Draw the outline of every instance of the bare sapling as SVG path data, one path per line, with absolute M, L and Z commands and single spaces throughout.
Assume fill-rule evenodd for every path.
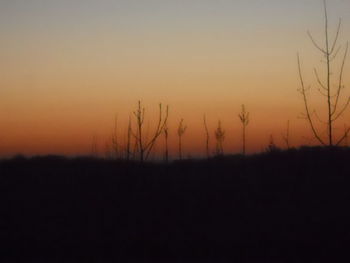
M 187 126 L 183 124 L 183 119 L 181 119 L 179 123 L 177 131 L 178 137 L 178 147 L 179 155 L 179 159 L 182 160 L 182 138 L 187 129 Z
M 250 119 L 249 112 L 247 112 L 244 105 L 242 105 L 241 111 L 239 115 L 238 116 L 241 122 L 242 126 L 242 154 L 245 155 L 246 151 L 246 127 L 248 126 Z
M 215 131 L 216 147 L 216 155 L 219 156 L 223 155 L 224 154 L 223 143 L 225 139 L 225 132 L 222 128 L 221 121 L 218 121 L 218 125 Z
M 287 123 L 286 130 L 284 134 L 282 134 L 282 138 L 286 145 L 287 149 L 290 149 L 290 122 L 288 119 Z
M 165 162 L 168 163 L 169 161 L 169 156 L 168 143 L 169 129 L 167 123 L 166 123 L 163 129 L 164 139 L 165 140 L 164 143 L 165 144 L 164 157 Z
M 116 159 L 118 159 L 120 157 L 119 154 L 119 149 L 120 147 L 118 139 L 118 116 L 116 115 L 115 117 L 114 128 L 112 136 L 112 151 Z
M 206 116 L 205 114 L 203 118 L 205 133 L 206 137 L 205 138 L 205 143 L 206 157 L 209 158 L 210 156 L 209 147 L 209 143 L 210 137 L 208 128 L 206 120 Z
M 145 130 L 144 126 L 145 116 L 145 109 L 139 100 L 137 109 L 133 112 L 136 122 L 136 133 L 132 133 L 135 139 L 135 149 L 140 161 L 143 162 L 148 159 L 149 156 L 158 138 L 162 133 L 167 121 L 168 115 L 168 105 L 164 111 L 162 105 L 163 104 L 159 104 L 159 108 L 158 121 L 156 126 L 153 132 L 150 136 L 145 136 Z

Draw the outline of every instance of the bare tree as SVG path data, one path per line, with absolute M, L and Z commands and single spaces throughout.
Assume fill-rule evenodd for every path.
M 184 134 L 187 128 L 188 127 L 183 124 L 183 119 L 181 119 L 179 123 L 177 131 L 179 143 L 178 145 L 179 149 L 179 158 L 181 161 L 182 157 L 182 137 Z
M 274 141 L 273 135 L 271 133 L 270 135 L 268 145 L 266 149 L 267 152 L 274 152 L 278 151 L 279 148 L 276 145 Z
M 282 134 L 282 138 L 286 145 L 287 149 L 290 149 L 290 141 L 289 136 L 290 138 L 290 131 L 289 133 L 290 127 L 290 122 L 288 119 L 287 124 L 287 125 L 285 134 Z
M 139 158 L 140 162 L 146 161 L 149 156 L 155 144 L 157 139 L 162 132 L 167 121 L 168 115 L 168 105 L 166 108 L 165 112 L 163 112 L 162 104 L 159 104 L 159 111 L 158 122 L 154 131 L 152 135 L 148 138 L 145 137 L 144 130 L 145 113 L 145 109 L 139 100 L 137 109 L 133 112 L 136 120 L 136 134 L 132 133 L 134 137 L 137 144 L 137 151 Z
M 125 149 L 126 159 L 128 161 L 130 160 L 131 152 L 131 139 L 132 131 L 131 120 L 130 116 L 129 116 L 127 132 L 127 140 Z
M 116 115 L 115 117 L 114 128 L 112 136 L 112 147 L 111 147 L 113 152 L 115 156 L 115 158 L 119 158 L 119 150 L 118 133 L 118 116 Z
M 108 159 L 113 159 L 113 155 L 112 148 L 108 139 L 105 143 L 105 158 Z
M 163 129 L 163 130 L 165 142 L 165 147 L 164 158 L 166 163 L 168 163 L 169 159 L 168 143 L 168 139 L 169 131 L 168 126 L 166 121 L 164 128 Z
M 117 159 L 120 158 L 124 158 L 129 161 L 132 156 L 135 154 L 131 151 L 132 133 L 131 119 L 129 115 L 129 118 L 126 133 L 126 139 L 122 143 L 119 139 L 118 132 L 118 118 L 116 114 L 114 127 L 111 138 L 110 137 L 111 144 L 107 143 L 106 146 L 106 156 L 109 155 L 109 158 L 113 158 L 113 157 Z
M 330 41 L 329 35 L 327 5 L 326 0 L 323 0 L 324 10 L 324 18 L 325 22 L 324 26 L 325 36 L 325 42 L 323 46 L 318 44 L 310 32 L 307 32 L 310 39 L 315 48 L 320 51 L 325 59 L 325 81 L 322 80 L 316 68 L 314 68 L 314 73 L 319 87 L 317 89 L 321 95 L 325 97 L 327 108 L 327 116 L 326 121 L 323 122 L 315 110 L 311 111 L 309 104 L 308 91 L 311 87 L 306 87 L 302 74 L 300 58 L 298 53 L 297 59 L 299 76 L 301 84 L 301 88 L 298 90 L 301 94 L 303 98 L 305 111 L 304 117 L 308 122 L 315 138 L 323 145 L 330 145 L 328 146 L 338 145 L 345 139 L 349 132 L 350 128 L 346 129 L 343 135 L 335 141 L 333 131 L 334 127 L 333 126 L 334 122 L 345 112 L 350 102 L 350 97 L 347 97 L 342 106 L 339 105 L 340 101 L 341 93 L 344 88 L 343 81 L 343 75 L 345 63 L 348 51 L 348 42 L 345 46 L 339 73 L 335 81 L 336 83 L 335 89 L 333 89 L 334 79 L 331 77 L 335 74 L 333 68 L 333 63 L 340 51 L 342 47 L 338 46 L 338 42 L 341 25 L 341 20 L 340 18 L 334 39 Z M 327 139 L 322 138 L 321 133 L 316 128 L 314 121 L 315 118 L 327 125 Z
M 98 141 L 96 133 L 95 136 L 94 134 L 92 138 L 91 149 L 91 156 L 94 157 L 98 157 Z
M 210 141 L 209 131 L 207 125 L 206 119 L 206 115 L 204 115 L 203 119 L 204 125 L 206 136 L 205 140 L 206 150 L 206 155 L 208 159 L 210 155 L 209 150 L 209 139 Z
M 250 120 L 249 113 L 250 112 L 247 112 L 244 105 L 242 105 L 241 111 L 239 115 L 238 116 L 242 124 L 242 151 L 243 155 L 245 155 L 246 149 L 246 128 L 248 125 Z
M 344 126 L 344 130 L 346 137 L 345 135 L 344 142 L 344 146 L 348 147 L 348 133 L 346 132 L 348 128 L 345 124 Z
M 218 155 L 219 156 L 224 154 L 223 145 L 223 144 L 225 137 L 225 132 L 222 128 L 221 123 L 221 121 L 218 121 L 218 125 L 215 131 L 216 145 L 216 155 Z

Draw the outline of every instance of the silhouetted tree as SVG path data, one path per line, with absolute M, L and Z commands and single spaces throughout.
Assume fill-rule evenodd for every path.
M 274 141 L 273 135 L 271 134 L 269 138 L 269 142 L 267 147 L 266 150 L 268 152 L 275 152 L 279 150 L 279 149 L 276 145 Z
M 118 116 L 116 115 L 115 117 L 114 128 L 112 136 L 112 150 L 114 154 L 115 158 L 119 158 L 119 148 L 120 146 L 118 140 Z
M 344 127 L 345 136 L 344 141 L 344 146 L 348 147 L 348 133 L 346 132 L 348 128 L 345 124 Z
M 136 134 L 133 134 L 135 138 L 137 145 L 137 151 L 140 161 L 142 162 L 147 159 L 154 146 L 157 139 L 162 132 L 167 120 L 168 116 L 168 105 L 166 108 L 165 112 L 163 112 L 162 104 L 159 104 L 159 111 L 158 122 L 156 127 L 152 135 L 147 139 L 144 133 L 145 110 L 140 101 L 139 100 L 138 106 L 134 114 L 136 121 Z
M 97 157 L 98 155 L 98 147 L 97 143 L 98 145 L 97 135 L 93 135 L 92 139 L 91 148 L 91 154 L 93 157 Z
M 184 134 L 187 128 L 188 127 L 183 124 L 183 119 L 181 119 L 179 123 L 177 131 L 178 137 L 179 143 L 178 141 L 179 153 L 179 158 L 181 161 L 182 157 L 182 137 Z
M 127 140 L 125 150 L 126 156 L 126 160 L 129 161 L 130 159 L 131 153 L 132 155 L 131 150 L 131 139 L 132 131 L 131 120 L 130 116 L 129 116 L 127 132 Z
M 290 127 L 290 123 L 288 119 L 287 124 L 287 125 L 285 134 L 282 134 L 282 138 L 286 145 L 287 149 L 290 149 L 290 143 L 289 139 L 290 133 L 289 134 Z
M 163 130 L 165 142 L 165 147 L 164 158 L 166 162 L 167 164 L 169 160 L 168 142 L 168 139 L 169 131 L 168 127 L 167 122 L 166 123 Z
M 332 77 L 335 73 L 332 66 L 332 61 L 338 56 L 341 46 L 337 47 L 338 40 L 341 26 L 341 18 L 339 21 L 335 36 L 332 42 L 329 38 L 327 5 L 326 0 L 323 1 L 324 9 L 324 16 L 325 22 L 324 26 L 325 34 L 325 42 L 324 46 L 319 45 L 308 30 L 308 35 L 315 48 L 319 50 L 325 59 L 325 81 L 322 81 L 316 68 L 314 69 L 314 73 L 319 86 L 318 90 L 323 97 L 324 95 L 327 106 L 327 121 L 321 121 L 316 111 L 310 111 L 309 102 L 307 92 L 311 87 L 306 88 L 302 74 L 300 58 L 298 53 L 297 59 L 299 76 L 301 84 L 301 88 L 299 90 L 303 97 L 305 110 L 305 117 L 309 123 L 314 136 L 322 145 L 338 145 L 345 139 L 349 132 L 350 128 L 346 129 L 343 136 L 336 141 L 335 142 L 333 131 L 333 123 L 344 113 L 350 102 L 350 97 L 347 98 L 343 105 L 339 108 L 339 103 L 341 92 L 344 88 L 343 81 L 343 73 L 348 50 L 348 43 L 346 43 L 339 74 L 337 80 L 336 88 L 333 92 L 332 85 L 333 87 Z M 326 123 L 328 136 L 327 140 L 323 139 L 319 132 L 316 128 L 314 122 L 314 117 L 320 121 Z
M 218 155 L 219 156 L 224 154 L 223 145 L 223 144 L 225 137 L 225 132 L 222 128 L 221 123 L 221 121 L 218 121 L 218 125 L 215 131 L 216 145 L 216 155 Z
M 245 155 L 246 149 L 246 128 L 249 123 L 250 119 L 249 118 L 249 112 L 246 112 L 245 106 L 243 104 L 242 106 L 241 112 L 238 116 L 242 124 L 242 151 L 243 155 Z
M 206 116 L 204 115 L 203 119 L 204 125 L 206 136 L 205 140 L 206 150 L 206 155 L 208 159 L 210 155 L 209 150 L 209 139 L 210 139 L 208 127 L 207 128 Z
M 105 158 L 108 159 L 113 159 L 113 155 L 112 148 L 108 139 L 105 143 Z

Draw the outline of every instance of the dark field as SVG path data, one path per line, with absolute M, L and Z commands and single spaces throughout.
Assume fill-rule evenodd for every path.
M 0 227 L 1 250 L 0 261 L 5 262 L 149 262 L 224 262 L 234 260 L 248 262 L 318 262 L 322 260 L 331 260 L 346 256 L 350 242 L 350 148 L 302 148 L 297 150 L 277 151 L 251 156 L 228 156 L 206 160 L 189 160 L 167 164 L 138 163 L 84 158 L 67 159 L 62 157 L 17 158 L 0 161 L 0 194 L 1 198 Z

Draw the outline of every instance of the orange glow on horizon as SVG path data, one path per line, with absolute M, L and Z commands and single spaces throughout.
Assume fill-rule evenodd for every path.
M 118 132 L 120 138 L 125 138 L 128 118 L 136 108 L 138 99 L 142 101 L 146 109 L 146 128 L 153 129 L 157 116 L 157 106 L 159 102 L 169 105 L 170 150 L 173 156 L 177 155 L 176 125 L 182 117 L 189 128 L 183 138 L 184 156 L 199 156 L 205 153 L 203 115 L 206 114 L 211 138 L 211 151 L 215 150 L 214 131 L 220 119 L 225 132 L 224 153 L 239 153 L 241 149 L 241 128 L 238 115 L 243 103 L 252 116 L 247 129 L 247 153 L 264 151 L 272 135 L 277 146 L 285 148 L 282 136 L 290 120 L 290 140 L 292 146 L 316 144 L 307 122 L 299 118 L 304 109 L 302 98 L 297 91 L 299 87 L 296 54 L 300 52 L 305 82 L 312 87 L 310 104 L 322 114 L 325 103 L 324 98 L 317 93 L 317 83 L 313 74 L 313 67 L 317 67 L 322 75 L 324 66 L 318 51 L 314 49 L 305 32 L 310 28 L 317 40 L 322 40 L 322 10 L 319 1 L 265 1 L 208 1 L 89 1 L 84 5 L 65 0 L 44 4 L 35 0 L 0 3 L 0 30 L 2 37 L 0 52 L 0 156 L 11 156 L 18 153 L 30 155 L 51 153 L 68 155 L 91 154 L 92 137 L 97 137 L 99 155 L 103 156 L 112 133 L 116 113 L 119 121 Z M 344 18 L 339 41 L 343 43 L 350 39 L 350 19 L 349 14 L 350 2 L 339 1 L 330 8 L 330 24 L 336 25 L 337 17 Z M 334 131 L 338 136 L 344 129 L 344 124 L 350 126 L 348 109 L 336 124 Z M 343 98 L 350 94 L 350 75 L 347 64 L 343 82 L 349 88 L 344 90 Z M 158 156 L 162 154 L 163 137 L 159 137 L 155 152 Z M 322 136 L 326 136 L 325 126 L 319 122 L 317 126 Z M 334 70 L 338 70 L 339 61 L 335 60 Z

